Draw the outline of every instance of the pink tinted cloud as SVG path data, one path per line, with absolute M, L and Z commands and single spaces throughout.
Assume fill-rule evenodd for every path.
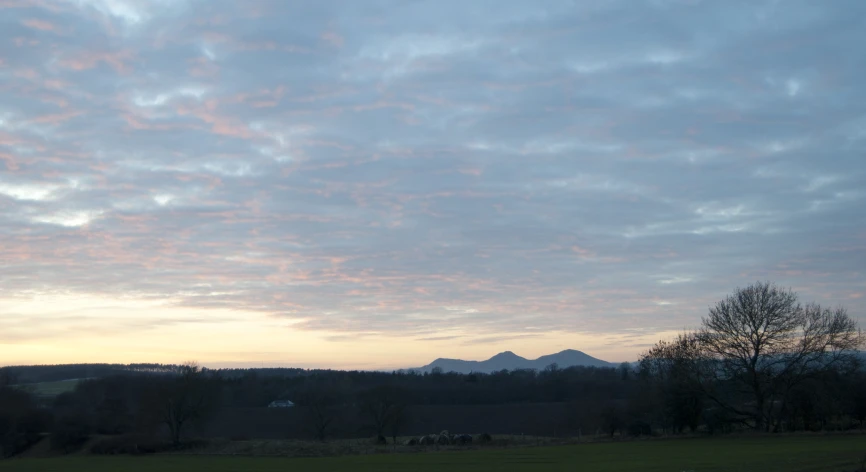
M 52 23 L 44 20 L 34 19 L 21 20 L 21 24 L 30 28 L 42 31 L 47 31 L 58 32 L 59 28 Z
M 70 111 L 68 112 L 38 116 L 32 120 L 30 120 L 34 123 L 45 124 L 56 124 L 64 122 L 81 115 L 85 113 L 84 111 Z
M 46 79 L 43 84 L 47 88 L 58 89 L 62 89 L 71 85 L 67 82 L 59 79 Z
M 6 153 L 0 152 L 0 161 L 4 162 L 5 166 L 8 171 L 15 171 L 21 168 L 18 163 L 16 159 L 13 155 Z
M 40 44 L 40 41 L 32 38 L 18 37 L 14 37 L 13 41 L 17 47 L 22 47 L 26 45 L 29 46 L 36 46 Z
M 337 48 L 342 48 L 344 44 L 344 38 L 340 35 L 335 32 L 331 31 L 327 31 L 322 34 L 321 37 L 322 40 Z
M 85 51 L 85 52 L 59 60 L 59 64 L 63 67 L 74 70 L 79 71 L 92 69 L 103 63 L 111 67 L 117 72 L 123 74 L 129 73 L 132 68 L 128 63 L 132 61 L 134 55 L 132 51 L 105 52 L 93 51 Z
M 60 108 L 64 108 L 68 107 L 69 103 L 67 99 L 63 97 L 60 97 L 55 95 L 43 94 L 38 98 L 44 103 L 48 103 L 53 104 Z
M 285 86 L 281 85 L 272 89 L 264 89 L 254 92 L 248 92 L 240 93 L 228 100 L 229 102 L 233 102 L 246 104 L 254 108 L 268 108 L 277 106 L 280 102 L 285 94 L 286 90 Z
M 212 31 L 208 31 L 201 34 L 204 40 L 212 43 L 221 44 L 234 51 L 277 51 L 293 53 L 307 54 L 313 52 L 308 48 L 291 44 L 286 44 L 275 41 L 248 41 L 223 33 Z
M 571 251 L 583 257 L 590 257 L 595 256 L 593 252 L 585 248 L 575 245 L 571 247 Z
M 22 68 L 14 71 L 14 75 L 17 77 L 32 80 L 34 80 L 40 77 L 39 73 L 35 70 L 31 68 Z
M 188 60 L 187 74 L 192 77 L 203 78 L 215 78 L 219 76 L 220 70 L 219 66 L 217 64 L 205 57 L 199 57 Z
M 243 139 L 252 139 L 261 135 L 252 131 L 248 125 L 244 123 L 239 119 L 230 115 L 225 115 L 218 113 L 219 103 L 216 99 L 206 100 L 204 106 L 196 105 L 181 105 L 176 108 L 176 113 L 181 116 L 189 115 L 197 118 L 205 123 L 211 125 L 211 132 L 221 135 Z

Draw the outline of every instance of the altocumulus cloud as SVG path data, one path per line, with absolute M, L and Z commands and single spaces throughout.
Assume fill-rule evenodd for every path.
M 292 329 L 335 331 L 334 340 L 373 333 L 466 342 L 516 338 L 514 333 L 662 331 L 695 324 L 708 305 L 738 285 L 769 278 L 824 303 L 843 303 L 858 317 L 866 306 L 866 189 L 866 2 L 850 1 L 629 1 L 244 2 L 95 0 L 64 2 L 1 0 L 0 13 L 0 297 L 17 297 L 50 292 L 165 299 L 183 305 L 258 311 L 293 320 Z M 16 323 L 16 337 L 37 336 Z

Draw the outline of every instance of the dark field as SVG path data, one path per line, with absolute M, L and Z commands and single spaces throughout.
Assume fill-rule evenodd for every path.
M 503 435 L 524 435 L 559 437 L 580 435 L 580 428 L 574 418 L 579 409 L 566 403 L 528 403 L 524 404 L 481 405 L 413 405 L 407 408 L 408 416 L 400 432 L 404 436 L 416 436 L 448 430 L 454 432 L 484 432 Z M 289 408 L 225 408 L 216 413 L 204 430 L 198 432 L 201 436 L 213 438 L 228 437 L 244 437 L 266 439 L 310 439 L 309 425 L 304 421 L 306 410 L 302 407 Z M 369 420 L 358 412 L 356 407 L 334 408 L 335 424 L 328 435 L 337 438 L 358 438 L 372 433 L 368 428 Z M 599 419 L 584 418 L 582 434 L 592 434 L 603 425 Z
M 765 472 L 834 472 L 856 470 L 866 455 L 866 435 L 804 435 L 795 436 L 682 439 L 586 444 L 548 447 L 409 454 L 383 454 L 326 458 L 300 458 L 181 456 L 110 457 L 80 456 L 46 459 L 23 459 L 0 462 L 0 470 L 27 472 L 60 471 L 80 472 L 139 471 L 175 471 L 242 472 L 312 471 L 357 472 L 408 471 L 417 472 L 445 470 L 449 472 L 474 471 L 569 471 L 627 472 L 632 471 L 684 472 L 748 471 Z

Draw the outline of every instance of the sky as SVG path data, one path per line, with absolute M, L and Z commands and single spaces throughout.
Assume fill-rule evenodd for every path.
M 738 287 L 766 280 L 797 291 L 803 300 L 844 307 L 863 324 L 866 314 L 866 1 L 607 0 L 603 1 L 384 1 L 0 0 L 0 365 L 83 362 L 198 362 L 211 366 L 267 365 L 367 369 L 419 366 L 441 357 L 484 359 L 506 349 L 531 358 L 570 348 L 610 361 L 634 360 L 654 342 L 698 325 L 710 306 Z

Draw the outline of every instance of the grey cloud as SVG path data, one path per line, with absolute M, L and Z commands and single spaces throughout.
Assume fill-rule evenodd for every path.
M 529 338 L 536 338 L 542 336 L 541 334 L 524 334 L 522 335 L 492 336 L 480 337 L 476 338 L 471 341 L 468 341 L 464 344 L 473 344 L 494 343 L 498 343 L 504 341 L 508 341 L 524 339 Z
M 417 341 L 443 341 L 452 340 L 462 338 L 465 336 L 433 336 L 435 337 L 418 338 Z
M 253 309 L 302 320 L 296 328 L 342 330 L 347 338 L 369 331 L 418 335 L 442 329 L 478 329 L 478 342 L 494 342 L 526 328 L 617 333 L 640 324 L 665 329 L 693 325 L 711 303 L 736 286 L 767 277 L 825 303 L 844 303 L 857 315 L 864 306 L 864 134 L 866 64 L 857 47 L 866 40 L 861 2 L 544 2 L 316 2 L 311 4 L 187 2 L 158 7 L 142 3 L 94 1 L 44 8 L 36 4 L 3 12 L 0 126 L 0 252 L 4 293 L 52 289 L 176 298 L 191 306 Z

